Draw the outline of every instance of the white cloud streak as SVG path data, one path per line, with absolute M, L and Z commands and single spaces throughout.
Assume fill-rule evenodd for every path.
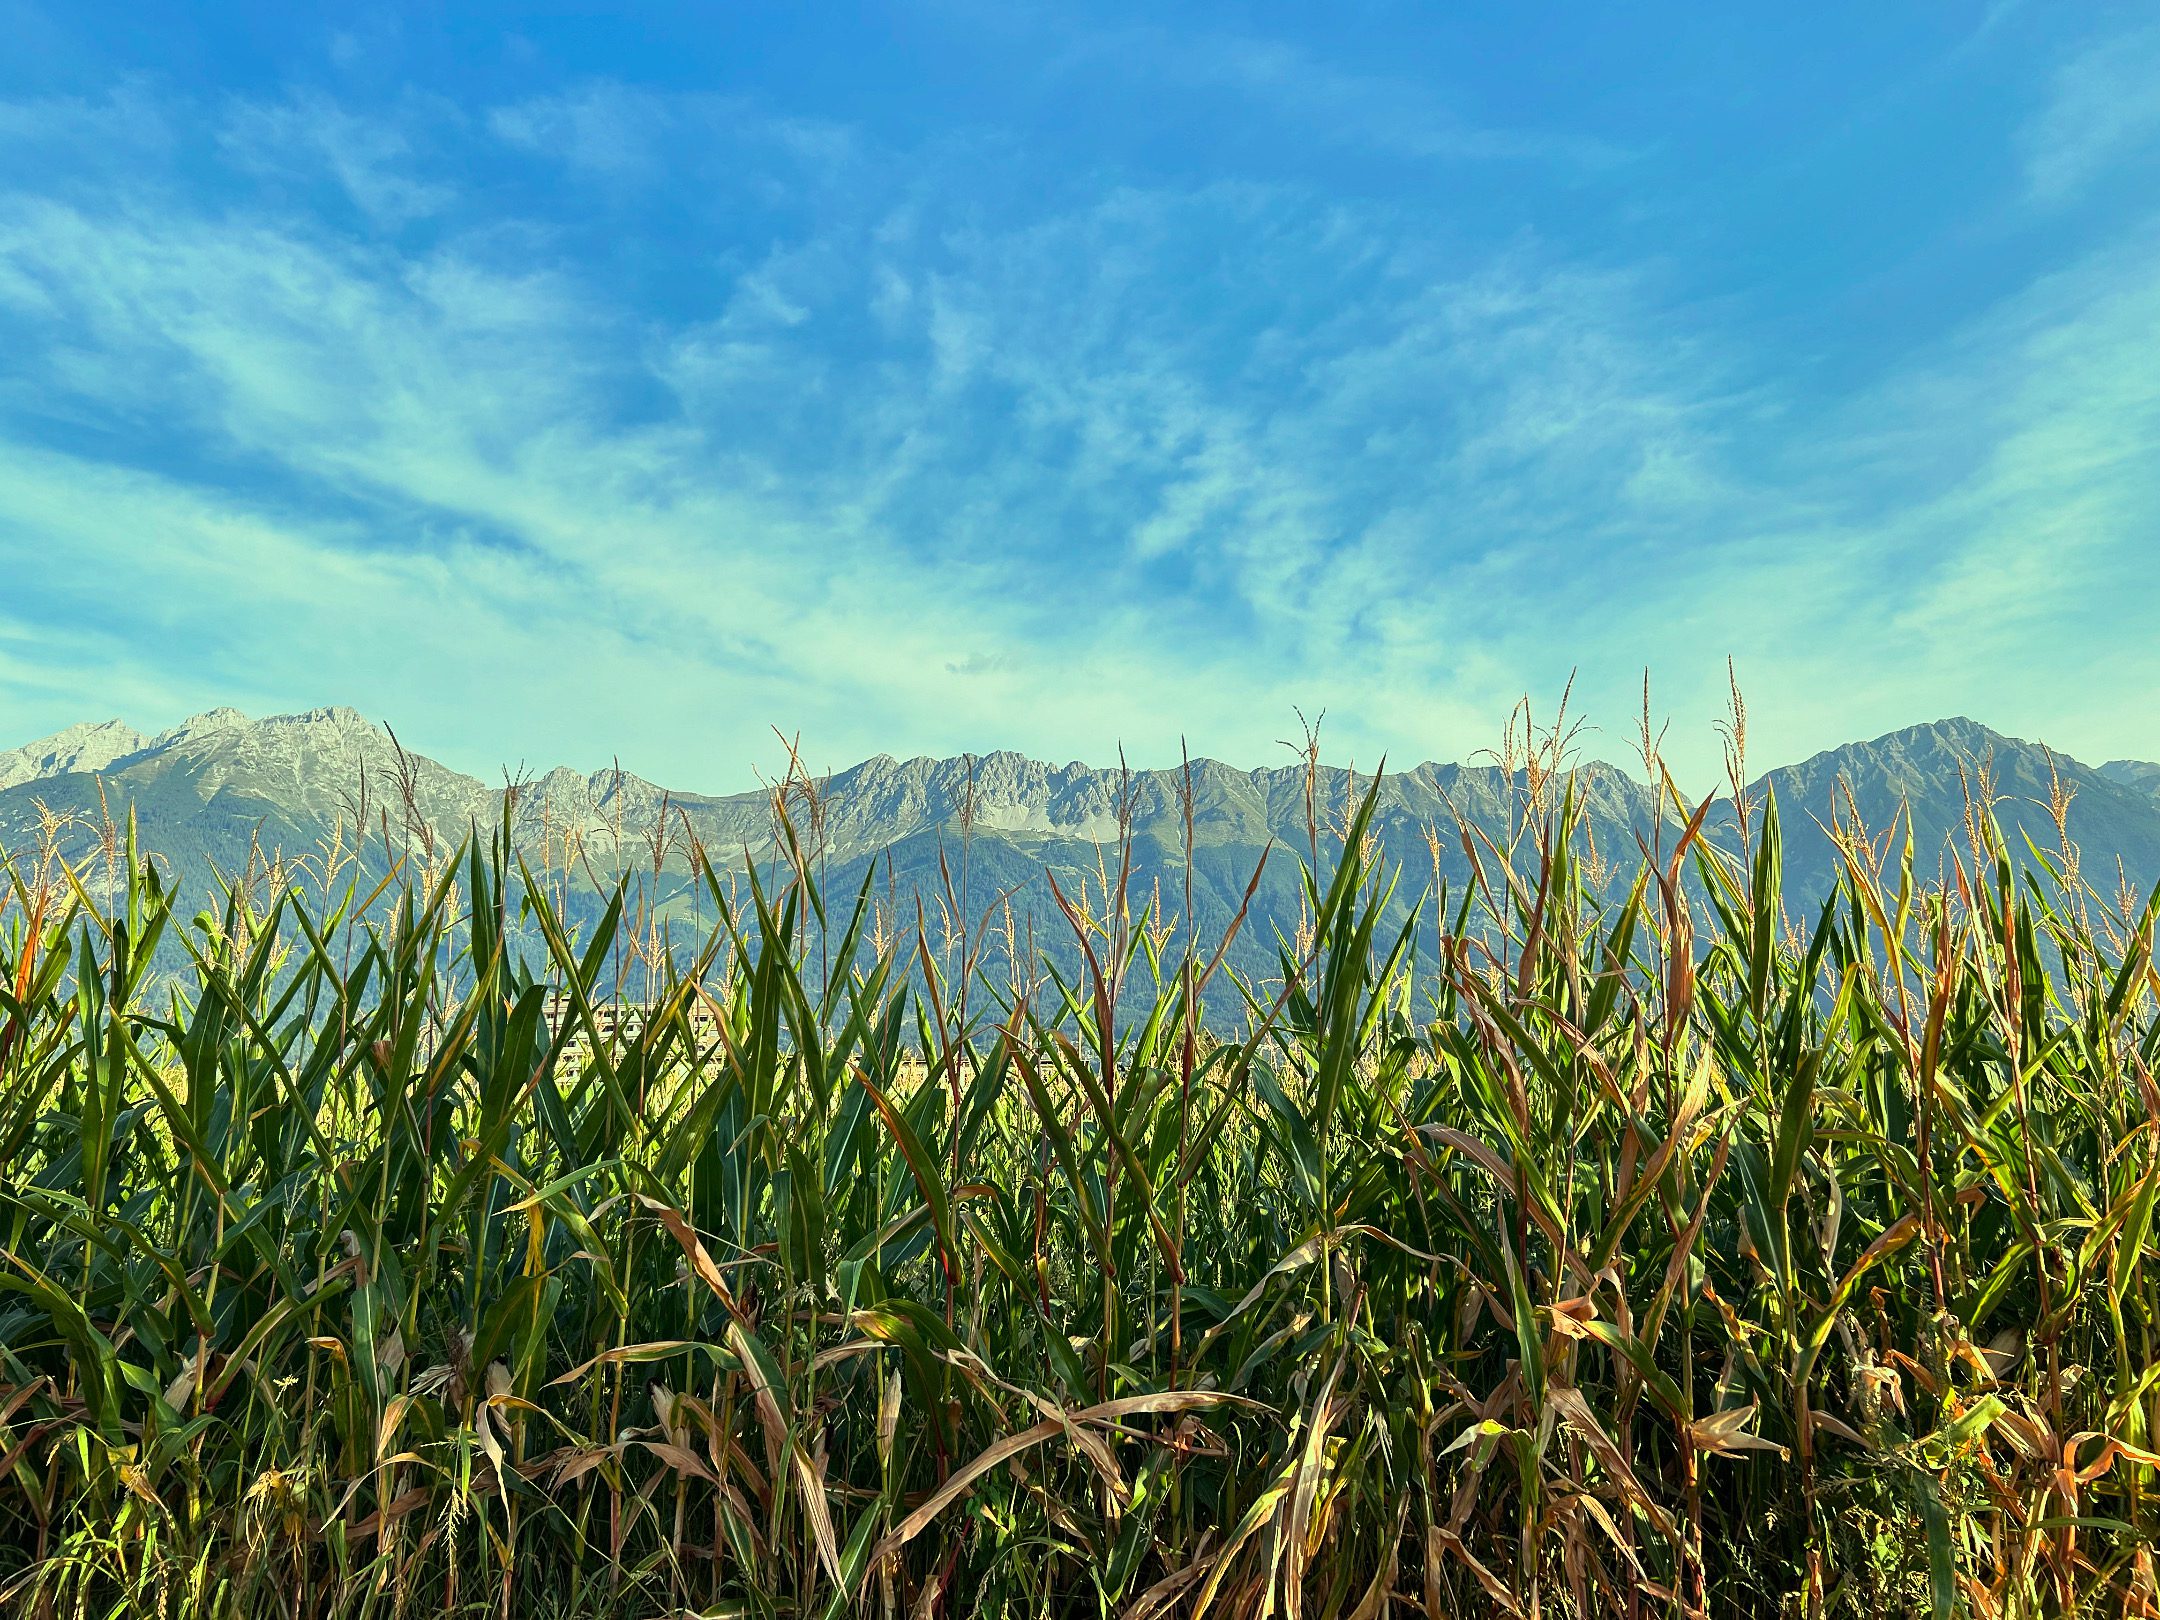
M 1658 265 L 1588 264 L 1533 238 L 1479 250 L 1403 206 L 1323 204 L 1291 186 L 1108 186 L 1083 199 L 972 198 L 967 153 L 878 151 L 857 133 L 725 102 L 602 85 L 494 111 L 415 103 L 365 114 L 311 95 L 226 107 L 218 126 L 245 192 L 99 175 L 0 190 L 0 340 L 19 358 L 0 394 L 0 561 L 14 587 L 0 659 L 0 717 L 19 729 L 115 709 L 360 704 L 464 764 L 606 758 L 687 787 L 739 786 L 777 722 L 832 756 L 1009 745 L 1062 756 L 1172 758 L 1181 732 L 1207 752 L 1259 763 L 1301 702 L 1357 756 L 1468 753 L 1525 687 L 1550 692 L 1580 663 L 1592 707 L 1621 733 L 1643 664 L 1673 672 L 1682 720 L 1705 720 L 1726 651 L 1738 651 L 1773 752 L 1963 708 L 2012 726 L 2073 710 L 2116 650 L 2065 625 L 2160 631 L 2112 581 L 2151 555 L 2160 408 L 2147 366 L 2160 295 L 2145 237 L 2063 267 L 1857 398 L 1819 403 L 1778 389 L 1739 333 L 1675 302 Z M 654 306 L 575 247 L 585 191 L 553 214 L 506 213 L 445 176 L 489 162 L 542 162 L 613 207 L 666 177 L 684 129 L 760 226 L 683 249 L 692 285 Z M 2093 714 L 2097 750 L 2160 753 L 2160 722 Z M 320 181 L 350 197 L 360 223 L 341 227 L 296 198 Z M 115 117 L 138 144 L 164 115 L 139 97 Z M 34 673 L 41 636 L 82 711 Z M 1233 55 L 1222 69 L 1267 81 L 1287 66 Z
M 2077 47 L 2053 71 L 2041 107 L 2020 134 L 2027 196 L 2045 205 L 2070 201 L 2126 158 L 2160 147 L 2160 25 L 2148 24 L 2101 34 Z

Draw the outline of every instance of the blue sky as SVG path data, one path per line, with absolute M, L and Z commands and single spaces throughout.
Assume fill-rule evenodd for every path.
M 1012 747 L 1045 757 L 1166 763 L 1179 746 L 1254 765 L 1320 707 L 1334 757 L 1461 758 L 1490 743 L 1519 694 L 1550 703 L 1573 669 L 1597 754 L 1625 755 L 1646 667 L 1682 762 L 1710 761 L 1728 653 L 1738 659 L 1759 764 L 1955 712 L 2098 759 L 2160 751 L 2160 13 L 2105 4 L 1066 6 L 992 2 L 600 9 L 0 4 L 0 685 L 0 739 L 113 713 L 150 728 L 221 703 L 264 712 L 350 702 L 452 764 L 623 764 L 681 787 L 744 787 L 787 728 L 815 762 Z

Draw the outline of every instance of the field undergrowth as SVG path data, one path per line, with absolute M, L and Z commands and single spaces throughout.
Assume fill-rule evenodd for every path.
M 298 885 L 175 917 L 169 883 L 126 847 L 106 883 L 26 851 L 9 866 L 0 924 L 0 1604 L 33 1616 L 1265 1616 L 2145 1615 L 2155 1612 L 2160 1003 L 2151 911 L 2087 889 L 2069 853 L 2003 849 L 1982 815 L 1947 875 L 1915 874 L 1895 829 L 1851 835 L 1835 895 L 1782 894 L 1776 805 L 1757 806 L 1711 844 L 1702 807 L 1674 804 L 1684 834 L 1643 851 L 1633 887 L 1587 884 L 1562 783 L 1502 842 L 1465 837 L 1477 879 L 1380 922 L 1396 882 L 1366 858 L 1371 793 L 1303 856 L 1309 919 L 1222 1019 L 1223 951 L 1111 886 L 1069 910 L 1064 952 L 1034 963 L 884 925 L 863 895 L 822 894 L 806 859 L 733 895 L 710 873 L 711 936 L 687 952 L 641 928 L 633 887 L 577 939 L 499 835 L 403 871 L 385 894 Z M 175 979 L 147 967 L 177 937 L 192 965 Z

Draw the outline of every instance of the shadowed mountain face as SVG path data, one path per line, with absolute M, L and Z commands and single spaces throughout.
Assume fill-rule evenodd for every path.
M 949 891 L 975 938 L 1012 928 L 1011 950 L 1049 947 L 1070 936 L 1049 885 L 1100 913 L 1105 876 L 1115 878 L 1121 822 L 1133 831 L 1132 895 L 1164 920 L 1184 917 L 1187 881 L 1201 940 L 1213 944 L 1272 845 L 1233 964 L 1264 972 L 1276 937 L 1296 934 L 1302 902 L 1298 865 L 1317 843 L 1324 863 L 1365 777 L 1321 769 L 1311 805 L 1299 765 L 1251 771 L 1204 759 L 1190 767 L 1191 864 L 1186 863 L 1185 772 L 1119 772 L 995 753 L 968 761 L 876 757 L 788 795 L 788 817 L 842 909 L 866 881 L 886 922 L 905 927 L 920 913 L 938 938 L 957 932 Z M 0 849 L 20 860 L 49 842 L 74 859 L 95 858 L 106 826 L 135 811 L 141 846 L 161 857 L 193 896 L 212 893 L 212 872 L 234 874 L 273 859 L 319 869 L 329 851 L 351 852 L 360 827 L 363 867 L 378 872 L 398 853 L 425 858 L 502 824 L 506 791 L 398 747 L 384 729 L 343 708 L 256 720 L 222 709 L 150 738 L 116 721 L 84 725 L 0 755 Z M 1775 792 L 1785 830 L 1787 894 L 1796 903 L 1828 890 L 1838 859 L 1824 828 L 1853 812 L 1878 832 L 1909 806 L 1920 871 L 1931 876 L 1964 838 L 1969 804 L 1988 799 L 2015 847 L 2058 845 L 2050 807 L 2068 794 L 2067 823 L 2086 875 L 2112 892 L 2118 866 L 2137 887 L 2160 878 L 2160 768 L 2121 761 L 2095 770 L 1960 718 L 1912 728 L 1768 772 L 1750 797 Z M 690 877 L 693 847 L 725 875 L 781 859 L 773 794 L 678 794 L 622 772 L 557 769 L 518 787 L 508 800 L 514 847 L 580 916 L 614 878 L 642 873 L 665 918 L 699 911 Z M 1525 815 L 1526 783 L 1496 767 L 1428 763 L 1388 777 L 1371 829 L 1385 862 L 1400 869 L 1400 916 L 1441 876 L 1458 894 L 1470 871 L 1462 825 L 1503 844 Z M 1571 779 L 1599 863 L 1630 877 L 1643 843 L 1672 838 L 1648 786 L 1608 764 L 1589 763 Z M 1730 808 L 1712 814 L 1713 836 L 1731 843 Z
M 2141 891 L 2160 879 L 2160 798 L 2119 775 L 2120 766 L 2091 768 L 2038 745 L 2003 736 L 1962 717 L 1904 730 L 1868 742 L 1848 745 L 1766 774 L 1758 788 L 1776 792 L 1786 837 L 1788 890 L 1795 896 L 1820 893 L 1834 880 L 1836 853 L 1821 829 L 1857 811 L 1862 825 L 1882 832 L 1904 806 L 1910 811 L 1916 872 L 1930 880 L 1944 871 L 1953 852 L 1971 864 L 1967 818 L 1977 806 L 1990 808 L 2013 850 L 2025 855 L 2028 843 L 2057 860 L 2061 843 L 2054 812 L 2060 805 L 2082 875 L 2102 892 L 2113 896 L 2121 880 Z
M 2099 766 L 2099 773 L 2112 781 L 2152 796 L 2160 796 L 2160 762 L 2118 760 Z

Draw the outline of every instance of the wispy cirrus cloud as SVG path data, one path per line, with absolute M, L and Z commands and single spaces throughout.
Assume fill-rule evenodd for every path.
M 2019 142 L 2028 197 L 2043 204 L 2057 204 L 2072 198 L 2123 159 L 2160 150 L 2160 24 L 2147 23 L 2103 32 L 2071 49 L 2051 72 L 2040 108 L 2021 131 Z
M 1060 72 L 1113 72 L 1130 81 L 1149 82 L 1180 93 L 1228 93 L 1262 116 L 1290 120 L 1319 140 L 1429 162 L 1536 163 L 1600 170 L 1624 162 L 1633 154 L 1620 142 L 1588 133 L 1530 126 L 1512 127 L 1471 118 L 1431 81 L 1381 72 L 1347 70 L 1285 40 L 1219 29 L 1180 30 L 1148 22 L 1090 26 L 1023 10 L 1020 14 L 1059 41 L 1051 66 Z
M 1370 487 L 1381 468 L 1435 455 L 1437 442 L 1370 443 L 1364 488 L 1342 482 L 1339 459 L 1398 406 L 1385 381 L 1408 365 L 1443 367 L 1482 389 L 1469 310 L 1534 347 L 1561 291 L 1455 298 L 1456 315 L 1419 322 L 1393 306 L 1404 267 L 1378 272 L 1321 366 L 1308 335 L 1285 330 L 1231 387 L 1207 379 L 1236 326 L 1171 313 L 1136 330 L 1117 313 L 1129 300 L 1172 291 L 1153 249 L 1110 246 L 1200 206 L 1222 211 L 1225 228 L 1291 230 L 1265 197 L 1138 194 L 1012 232 L 944 232 L 882 220 L 849 223 L 742 268 L 707 321 L 646 330 L 561 271 L 484 264 L 456 246 L 409 254 L 271 218 L 19 199 L 0 216 L 6 259 L 28 290 L 11 302 L 48 381 L 93 418 L 184 425 L 231 466 L 235 484 L 261 478 L 288 506 L 338 509 L 349 522 L 287 534 L 297 555 L 430 558 L 461 579 L 487 554 L 559 583 L 563 601 L 649 645 L 698 646 L 715 673 L 767 672 L 775 705 L 815 692 L 851 737 L 930 711 L 997 727 L 1064 714 L 1069 748 L 1100 754 L 1158 692 L 1221 685 L 1221 660 L 1240 638 L 1277 649 L 1279 711 L 1322 658 L 1357 686 L 1426 685 L 1429 628 L 1378 606 L 1427 540 Z M 1556 454 L 1586 441 L 1587 372 L 1536 398 L 1516 379 L 1460 455 L 1459 484 L 1490 460 Z M 179 549 L 197 599 L 237 592 L 254 573 L 293 578 L 300 564 L 211 567 L 216 526 Z M 1251 670 L 1187 710 L 1243 714 Z M 836 324 L 879 335 L 860 353 L 822 348 Z M 379 579 L 333 593 L 343 603 L 399 594 Z M 1434 579 L 1417 591 L 1443 617 L 1447 586 Z M 1325 251 L 1329 225 L 1283 252 Z M 176 506 L 197 469 L 168 473 Z
M 220 149 L 233 165 L 246 173 L 307 184 L 327 173 L 372 223 L 392 230 L 445 209 L 453 195 L 450 185 L 418 173 L 410 130 L 417 119 L 368 117 L 348 111 L 319 91 L 300 93 L 279 102 L 240 102 L 228 108 L 218 135 Z
M 1579 665 L 1591 707 L 1620 733 L 1647 663 L 1685 721 L 1705 719 L 1735 651 L 1772 756 L 1957 708 L 2053 735 L 2156 611 L 2119 582 L 2150 554 L 2160 420 L 2144 354 L 2160 308 L 2149 221 L 2130 220 L 1983 301 L 1982 314 L 1829 390 L 1683 263 L 1524 228 L 1466 229 L 1446 195 L 1332 196 L 1305 179 L 1059 171 L 984 129 L 947 129 L 913 144 L 746 96 L 582 79 L 491 102 L 286 87 L 204 103 L 141 87 L 83 102 L 85 161 L 0 183 L 0 558 L 16 591 L 0 715 L 121 708 L 361 704 L 463 762 L 608 758 L 685 786 L 737 786 L 778 722 L 832 758 L 1008 745 L 1068 757 L 1174 758 L 1179 734 L 1224 757 L 1267 759 L 1294 703 L 1329 708 L 1337 747 L 1362 759 L 1469 753 L 1524 688 L 1551 692 Z M 1504 149 L 1429 101 L 1284 44 L 1142 27 L 1119 58 L 1164 85 L 1201 76 L 1346 139 L 1454 163 L 1535 158 L 1594 173 L 1612 154 Z M 2095 752 L 2160 751 L 2159 723 L 2093 713 Z M 41 633 L 78 701 L 23 673 Z M 33 139 L 34 116 L 0 106 L 0 141 Z
M 2160 327 L 2160 217 L 2034 281 L 1860 391 L 1801 423 L 1784 411 L 1776 441 L 1756 444 L 1749 472 L 1709 509 L 1727 542 L 1649 593 L 1642 605 L 1738 649 L 1742 670 L 1768 673 L 1776 697 L 1760 736 L 1783 755 L 1865 729 L 1849 717 L 1964 713 L 2099 759 L 2143 726 L 2121 697 L 2160 676 L 2160 378 L 2144 360 Z

